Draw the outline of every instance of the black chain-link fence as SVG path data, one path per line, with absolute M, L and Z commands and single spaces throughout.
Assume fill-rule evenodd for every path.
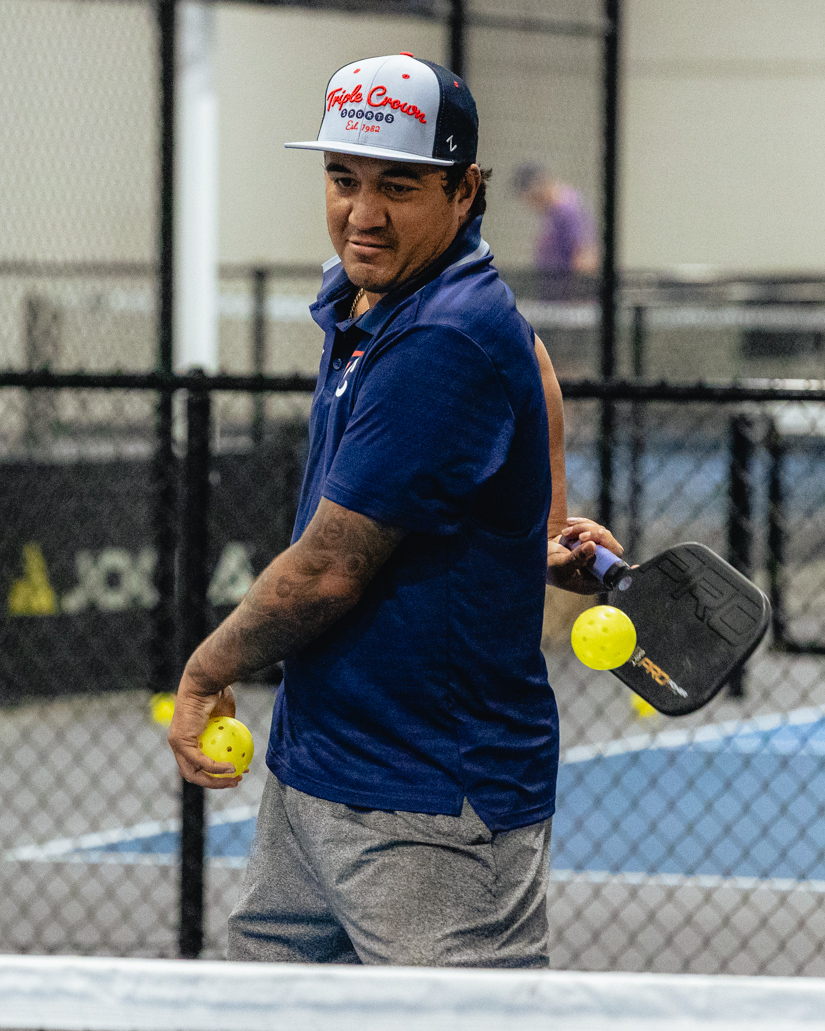
M 695 715 L 674 720 L 657 715 L 608 673 L 589 672 L 571 654 L 569 628 L 587 600 L 548 589 L 544 646 L 561 713 L 563 757 L 553 843 L 551 907 L 554 967 L 815 974 L 825 969 L 817 912 L 825 876 L 822 788 L 825 783 L 825 705 L 821 554 L 825 540 L 820 421 L 825 391 L 758 388 L 684 389 L 584 386 L 566 383 L 570 511 L 592 512 L 599 494 L 600 394 L 612 394 L 614 411 L 613 526 L 638 561 L 682 540 L 701 540 L 745 569 L 773 597 L 774 627 L 741 678 Z M 153 626 L 151 467 L 144 436 L 68 462 L 59 455 L 8 465 L 2 573 L 6 594 L 2 670 L 6 705 L 0 726 L 9 763 L 0 915 L 10 950 L 173 955 L 179 946 L 180 785 L 164 736 L 169 703 L 148 684 Z M 208 462 L 209 510 L 205 544 L 207 625 L 213 625 L 244 593 L 252 578 L 287 541 L 305 446 L 305 419 L 265 420 L 261 441 L 254 445 L 248 393 L 214 391 L 211 412 L 245 412 L 238 421 L 212 425 Z M 252 728 L 260 755 L 238 792 L 208 797 L 203 955 L 222 955 L 225 923 L 250 843 L 264 767 L 262 759 L 277 674 L 269 682 L 239 687 L 239 715 Z M 190 492 L 184 477 L 198 476 L 180 445 L 180 504 Z M 106 391 L 100 397 L 122 407 L 139 391 Z M 277 398 L 298 413 L 306 397 L 292 393 Z M 59 404 L 77 403 L 82 391 L 60 391 Z
M 714 402 L 709 391 L 707 401 L 617 403 L 613 457 L 615 527 L 635 559 L 645 558 L 678 541 L 701 540 L 742 568 L 773 597 L 775 628 L 738 678 L 701 712 L 672 721 L 658 715 L 608 675 L 586 673 L 572 658 L 567 638 L 569 614 L 578 605 L 554 591 L 548 605 L 549 665 L 560 703 L 564 762 L 560 779 L 559 812 L 554 825 L 554 888 L 551 913 L 557 934 L 553 963 L 560 966 L 771 974 L 821 973 L 825 969 L 819 916 L 825 842 L 822 836 L 823 633 L 821 552 L 825 482 L 816 471 L 821 463 L 820 404 L 795 401 L 737 404 Z M 568 403 L 570 507 L 589 510 L 599 486 L 594 483 L 597 415 L 593 402 Z M 552 616 L 567 615 L 556 629 Z
M 63 0 L 1 0 L 0 5 L 0 89 L 4 99 L 0 133 L 0 219 L 4 228 L 0 252 L 0 366 L 8 368 L 152 368 L 156 357 L 154 263 L 157 251 L 158 131 L 159 89 L 156 22 L 152 3 L 70 3 Z
M 0 929 L 7 951 L 134 955 L 223 954 L 226 916 L 239 887 L 265 771 L 263 757 L 277 675 L 239 688 L 239 715 L 252 729 L 259 754 L 239 789 L 205 799 L 182 790 L 165 738 L 176 674 L 198 628 L 191 601 L 204 600 L 203 630 L 227 613 L 265 563 L 287 543 L 305 452 L 309 395 L 322 341 L 307 312 L 319 279 L 303 255 L 222 265 L 218 296 L 220 377 L 171 377 L 170 239 L 168 161 L 160 112 L 171 93 L 159 26 L 168 28 L 171 0 L 0 0 L 0 77 L 7 110 L 0 130 L 0 448 L 0 598 L 0 740 L 8 758 L 0 852 Z M 641 561 L 675 542 L 698 539 L 732 560 L 771 595 L 772 630 L 741 676 L 701 712 L 671 721 L 651 711 L 608 673 L 592 673 L 573 659 L 568 632 L 584 601 L 548 590 L 544 647 L 561 711 L 563 759 L 554 832 L 551 913 L 554 967 L 823 975 L 821 897 L 825 888 L 823 676 L 824 392 L 797 381 L 819 375 L 825 327 L 824 285 L 816 280 L 672 282 L 663 277 L 625 278 L 621 291 L 615 371 L 637 383 L 600 385 L 602 330 L 598 282 L 586 279 L 566 299 L 553 298 L 531 262 L 537 225 L 513 191 L 513 174 L 524 161 L 540 162 L 578 189 L 598 224 L 603 212 L 605 4 L 573 0 L 404 5 L 440 29 L 445 54 L 461 58 L 482 114 L 482 162 L 495 168 L 485 231 L 526 315 L 544 338 L 566 390 L 569 510 L 593 516 L 605 510 L 631 561 Z M 359 26 L 373 24 L 365 4 L 347 4 Z M 698 380 L 743 379 L 738 387 L 687 386 Z M 385 3 L 380 31 L 395 31 Z M 329 43 L 318 11 L 318 43 Z

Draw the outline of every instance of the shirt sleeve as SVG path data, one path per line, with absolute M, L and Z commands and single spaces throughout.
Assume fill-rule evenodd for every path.
M 494 364 L 485 351 L 459 331 L 449 328 L 419 326 L 382 346 L 361 371 L 353 410 L 326 480 L 323 495 L 335 503 L 379 521 L 410 530 L 438 534 L 455 533 L 469 509 L 475 492 L 504 464 L 514 431 L 514 414 Z

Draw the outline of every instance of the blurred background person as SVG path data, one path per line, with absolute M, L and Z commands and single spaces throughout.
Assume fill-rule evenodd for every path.
M 517 168 L 513 180 L 515 194 L 542 219 L 534 245 L 534 266 L 539 275 L 540 295 L 546 298 L 567 299 L 589 294 L 598 271 L 599 255 L 595 221 L 591 212 L 578 191 L 553 177 L 544 166 L 537 163 L 525 163 Z

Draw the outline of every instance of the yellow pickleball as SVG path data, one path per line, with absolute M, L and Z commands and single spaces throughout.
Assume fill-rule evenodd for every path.
M 643 698 L 631 691 L 630 694 L 630 703 L 632 708 L 637 716 L 642 719 L 651 718 L 655 717 L 659 715 L 658 711 Z
M 152 696 L 150 703 L 151 715 L 153 720 L 163 726 L 170 726 L 174 714 L 175 700 L 175 695 L 171 693 L 157 693 Z
M 238 720 L 227 717 L 213 717 L 209 721 L 198 742 L 202 752 L 214 761 L 224 763 L 232 763 L 235 768 L 235 773 L 217 774 L 209 775 L 224 778 L 242 775 L 250 764 L 254 754 L 254 745 L 251 733 L 245 725 Z
M 632 655 L 635 649 L 637 636 L 634 624 L 627 614 L 615 607 L 607 605 L 599 605 L 588 609 L 579 615 L 572 627 L 571 644 L 578 659 L 589 668 L 600 670 L 612 670 L 624 664 Z

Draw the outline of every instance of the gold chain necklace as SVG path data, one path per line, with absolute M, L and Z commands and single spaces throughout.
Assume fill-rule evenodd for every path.
M 360 287 L 355 296 L 349 314 L 349 319 L 351 320 L 355 317 L 356 309 L 361 300 L 365 294 L 365 289 Z

